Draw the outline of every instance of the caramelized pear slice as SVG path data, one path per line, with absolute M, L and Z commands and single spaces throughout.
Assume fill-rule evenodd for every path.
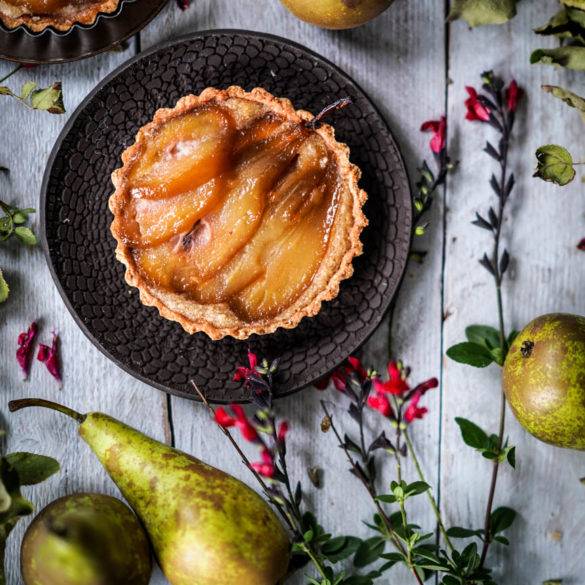
M 266 264 L 271 261 L 271 250 L 285 234 L 296 226 L 321 198 L 322 189 L 317 189 L 324 176 L 328 160 L 327 151 L 320 138 L 316 136 L 307 140 L 301 149 L 295 166 L 279 183 L 269 195 L 270 206 L 263 216 L 262 222 L 256 234 L 225 268 L 214 277 L 204 283 L 196 294 L 199 301 L 207 303 L 227 301 L 264 274 L 266 270 Z
M 168 199 L 157 199 L 131 198 L 125 210 L 125 215 L 133 220 L 126 220 L 124 225 L 126 240 L 134 246 L 149 246 L 161 243 L 178 234 L 188 232 L 200 218 L 211 210 L 220 200 L 222 193 L 222 179 L 216 178 L 206 183 L 194 191 L 187 192 Z
M 203 108 L 192 113 L 170 120 L 149 142 L 130 175 L 130 187 L 133 195 L 144 198 L 167 198 L 188 191 L 192 191 L 220 174 L 228 167 L 234 131 L 233 123 L 228 112 L 223 109 L 216 108 Z
M 190 259 L 191 264 L 202 280 L 209 278 L 225 266 L 238 251 L 243 248 L 256 232 L 264 211 L 268 194 L 293 161 L 299 146 L 302 131 L 278 134 L 274 139 L 262 145 L 252 156 L 241 161 L 229 181 L 227 190 L 218 209 L 205 217 L 206 237 L 199 237 L 193 243 Z

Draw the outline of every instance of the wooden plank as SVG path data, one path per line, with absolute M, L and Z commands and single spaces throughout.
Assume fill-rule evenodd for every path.
M 449 111 L 452 120 L 460 123 L 453 140 L 462 164 L 449 189 L 448 200 L 445 288 L 445 348 L 463 339 L 464 326 L 474 323 L 496 324 L 495 295 L 489 276 L 476 262 L 490 244 L 488 234 L 469 225 L 475 211 L 484 211 L 494 199 L 487 181 L 494 164 L 482 151 L 486 138 L 495 136 L 488 128 L 463 121 L 464 85 L 479 85 L 480 72 L 492 68 L 509 79 L 513 75 L 528 92 L 528 99 L 519 114 L 511 160 L 517 180 L 505 223 L 505 240 L 514 261 L 504 290 L 507 327 L 521 327 L 539 314 L 557 311 L 585 313 L 583 258 L 574 247 L 584 233 L 582 185 L 578 182 L 563 190 L 532 178 L 535 150 L 539 145 L 558 141 L 578 150 L 584 127 L 576 114 L 540 90 L 541 83 L 556 83 L 583 90 L 583 79 L 562 70 L 527 64 L 531 50 L 551 44 L 531 32 L 558 9 L 558 2 L 546 1 L 519 4 L 519 16 L 507 26 L 469 30 L 463 22 L 451 25 Z M 577 479 L 583 474 L 583 458 L 578 453 L 545 446 L 524 432 L 508 410 L 507 430 L 512 444 L 517 445 L 518 470 L 503 466 L 494 505 L 510 505 L 521 514 L 510 534 L 511 549 L 495 545 L 489 560 L 497 569 L 496 574 L 507 583 L 540 583 L 546 579 L 563 577 L 568 582 L 581 582 L 585 566 L 585 557 L 575 548 L 585 537 L 582 509 L 585 499 L 584 489 Z M 491 465 L 479 455 L 464 447 L 453 419 L 456 415 L 470 418 L 493 433 L 497 428 L 500 374 L 496 365 L 480 371 L 445 360 L 442 454 L 443 465 L 442 486 L 452 524 L 482 526 Z
M 106 359 L 81 332 L 66 309 L 53 283 L 40 248 L 25 249 L 21 246 L 3 244 L 0 250 L 0 264 L 12 288 L 11 298 L 0 310 L 0 373 L 2 425 L 9 433 L 4 445 L 7 451 L 26 450 L 55 456 L 62 464 L 62 473 L 43 484 L 26 490 L 38 510 L 61 495 L 82 491 L 95 491 L 116 494 L 117 490 L 89 450 L 76 435 L 74 424 L 53 413 L 35 410 L 7 416 L 7 403 L 10 399 L 37 396 L 64 402 L 82 411 L 99 410 L 109 413 L 159 438 L 164 438 L 165 396 L 129 376 Z M 16 88 L 25 80 L 32 79 L 43 86 L 62 78 L 68 114 L 60 117 L 41 112 L 31 112 L 5 98 L 1 101 L 2 137 L 0 148 L 0 164 L 10 168 L 10 179 L 0 177 L 0 197 L 23 206 L 38 206 L 38 195 L 46 161 L 57 135 L 79 102 L 107 73 L 134 53 L 131 47 L 123 53 L 110 53 L 79 63 L 21 71 L 8 82 Z M 40 363 L 34 364 L 30 381 L 22 382 L 15 356 L 17 335 L 35 318 L 41 325 L 40 340 L 49 342 L 52 328 L 61 335 L 64 378 L 64 385 L 61 391 Z M 21 521 L 9 540 L 7 559 L 8 584 L 15 585 L 21 583 L 18 565 L 20 541 L 28 521 Z M 1 63 L 0 77 L 10 70 L 9 64 Z
M 428 152 L 428 137 L 418 132 L 421 121 L 442 114 L 445 94 L 445 61 L 443 28 L 440 23 L 429 35 L 429 22 L 443 23 L 444 3 L 416 3 L 399 0 L 391 10 L 369 25 L 352 31 L 338 32 L 323 31 L 298 21 L 283 9 L 278 2 L 266 2 L 219 0 L 198 0 L 183 14 L 171 3 L 159 18 L 140 35 L 143 49 L 193 29 L 232 28 L 267 31 L 297 41 L 320 53 L 347 71 L 369 94 L 381 109 L 400 143 L 413 176 L 422 154 Z M 321 416 L 318 401 L 324 396 L 311 388 L 278 403 L 278 410 L 292 422 L 290 462 L 293 477 L 301 479 L 309 492 L 309 504 L 328 529 L 336 533 L 367 534 L 361 522 L 371 517 L 372 509 L 359 484 L 347 474 L 347 463 L 336 449 L 332 435 L 322 436 L 319 430 Z M 414 265 L 409 268 L 399 302 L 395 324 L 395 354 L 403 357 L 413 366 L 416 380 L 438 374 L 440 366 L 440 333 L 441 311 L 440 293 L 441 271 L 441 205 L 438 201 L 432 216 L 433 227 L 427 240 L 420 244 L 431 251 L 423 266 Z M 172 409 L 176 445 L 228 471 L 252 485 L 250 476 L 218 431 L 211 426 L 206 411 L 185 400 L 172 398 Z M 415 437 L 429 481 L 436 482 L 439 438 L 439 392 L 425 399 L 432 414 L 418 425 Z M 387 361 L 387 322 L 364 348 L 364 361 L 380 369 Z M 325 469 L 324 488 L 319 491 L 312 489 L 307 477 L 307 467 L 318 466 Z M 413 507 L 413 513 L 427 528 L 435 525 L 425 503 Z M 390 468 L 385 470 L 383 483 L 387 484 L 395 476 Z M 372 415 L 371 428 L 380 432 L 381 421 Z M 344 401 L 329 392 L 326 396 L 341 407 Z M 350 427 L 350 420 L 339 412 L 340 419 Z M 305 583 L 300 574 L 291 583 Z

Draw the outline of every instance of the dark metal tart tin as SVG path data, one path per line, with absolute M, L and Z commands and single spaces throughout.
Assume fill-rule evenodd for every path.
M 49 28 L 41 32 L 33 32 L 23 25 L 13 29 L 6 28 L 0 21 L 0 58 L 21 63 L 34 64 L 61 63 L 90 57 L 113 48 L 138 32 L 160 12 L 167 0 L 121 0 L 117 10 L 110 14 L 100 13 L 92 25 L 74 25 L 67 31 L 59 31 Z
M 164 391 L 197 400 L 191 379 L 215 402 L 244 401 L 247 393 L 231 380 L 236 366 L 245 363 L 248 349 L 270 359 L 280 357 L 279 397 L 298 390 L 330 371 L 360 346 L 379 324 L 397 290 L 406 265 L 410 243 L 411 203 L 408 179 L 398 146 L 380 112 L 355 82 L 333 64 L 304 47 L 276 36 L 235 30 L 203 31 L 160 45 L 128 61 L 99 84 L 73 114 L 58 139 L 49 160 L 43 182 L 41 197 L 42 239 L 51 273 L 68 309 L 89 339 L 119 366 L 137 378 Z M 339 139 L 351 147 L 351 159 L 363 170 L 362 186 L 370 195 L 364 211 L 371 223 L 362 236 L 365 253 L 354 261 L 355 275 L 343 283 L 338 298 L 325 304 L 317 317 L 305 318 L 297 328 L 241 341 L 229 338 L 214 342 L 204 334 L 189 335 L 176 323 L 161 318 L 156 309 L 141 305 L 137 291 L 124 283 L 124 266 L 114 258 L 115 242 L 109 230 L 112 218 L 107 201 L 113 190 L 109 174 L 120 165 L 120 153 L 132 142 L 138 129 L 151 120 L 157 108 L 173 106 L 182 95 L 201 92 L 206 86 L 225 87 L 234 84 L 249 90 L 259 85 L 275 95 L 289 97 L 296 107 L 315 112 L 342 96 L 350 96 L 354 103 L 331 119 Z

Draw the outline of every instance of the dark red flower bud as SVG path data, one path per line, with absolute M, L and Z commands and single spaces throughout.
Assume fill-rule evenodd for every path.
M 488 122 L 490 119 L 490 110 L 481 103 L 477 91 L 472 87 L 466 86 L 466 90 L 469 96 L 467 100 L 465 100 L 466 112 L 466 119 L 472 121 Z
M 429 390 L 433 389 L 438 387 L 439 383 L 437 378 L 432 378 L 421 383 L 415 388 L 414 392 L 423 395 Z
M 234 426 L 236 421 L 233 417 L 229 415 L 223 407 L 220 407 L 215 410 L 215 420 L 217 424 L 224 428 L 228 428 Z
M 18 344 L 18 348 L 16 352 L 16 357 L 19 365 L 24 374 L 24 379 L 27 379 L 29 374 L 33 349 L 33 346 L 38 330 L 36 322 L 32 322 L 27 331 L 19 334 L 17 342 Z
M 577 249 L 581 251 L 585 251 L 585 238 L 583 238 L 579 243 L 577 246 Z
M 53 338 L 51 347 L 44 344 L 40 344 L 37 356 L 37 360 L 44 363 L 51 375 L 60 383 L 62 382 L 60 367 L 60 361 L 58 353 L 58 347 L 59 339 L 57 334 L 53 333 Z
M 517 84 L 516 80 L 512 80 L 508 87 L 505 91 L 505 96 L 507 108 L 510 112 L 515 112 L 519 101 L 522 96 L 522 91 Z
M 280 425 L 277 433 L 277 437 L 280 442 L 284 442 L 285 439 L 289 429 L 289 426 L 287 421 L 283 421 Z
M 441 117 L 438 121 L 427 121 L 422 124 L 420 130 L 423 132 L 432 132 L 433 135 L 429 144 L 432 151 L 436 154 L 442 153 L 446 146 L 446 132 L 447 128 L 445 115 Z

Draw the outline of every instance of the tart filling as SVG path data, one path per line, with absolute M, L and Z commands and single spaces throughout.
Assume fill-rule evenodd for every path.
M 0 0 L 0 20 L 9 28 L 14 28 L 23 25 L 35 32 L 40 32 L 49 27 L 62 31 L 67 31 L 75 24 L 92 24 L 96 20 L 98 13 L 113 13 L 117 8 L 121 0 Z
M 341 280 L 352 275 L 352 258 L 362 252 L 359 234 L 367 223 L 361 209 L 367 195 L 356 186 L 360 171 L 348 161 L 348 148 L 335 141 L 332 128 L 324 125 L 316 129 L 307 123 L 314 117 L 306 112 L 296 112 L 288 100 L 281 100 L 258 88 L 249 93 L 235 86 L 225 90 L 206 89 L 201 95 L 182 98 L 175 108 L 159 110 L 151 123 L 140 130 L 135 144 L 123 153 L 123 167 L 112 174 L 116 190 L 109 203 L 114 216 L 112 232 L 118 242 L 117 257 L 127 266 L 126 281 L 139 288 L 142 302 L 157 307 L 163 316 L 178 321 L 189 332 L 203 331 L 215 339 L 228 335 L 241 338 L 274 331 L 278 327 L 295 327 L 304 316 L 317 314 L 322 302 L 337 296 Z

